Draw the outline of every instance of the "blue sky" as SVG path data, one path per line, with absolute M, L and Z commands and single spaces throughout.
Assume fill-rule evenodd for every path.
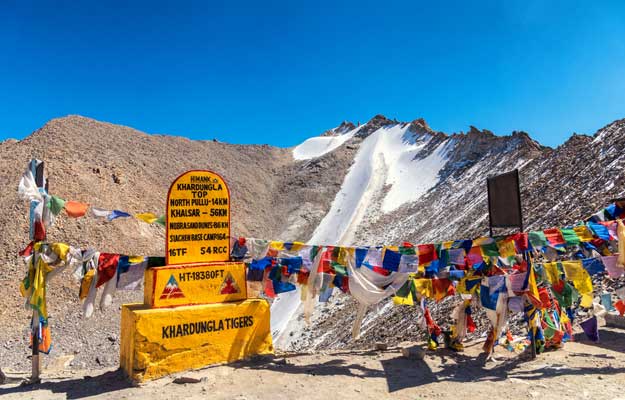
M 233 143 L 261 143 L 290 146 L 347 120 L 364 122 L 379 113 L 404 121 L 424 117 L 434 129 L 449 133 L 468 130 L 470 124 L 502 134 L 524 129 L 543 144 L 557 146 L 574 132 L 591 134 L 614 119 L 625 118 L 625 1 L 519 1 L 460 2 L 381 1 L 250 2 L 168 1 L 46 1 L 7 0 L 0 7 L 0 138 L 23 138 L 52 118 L 74 113 L 134 127 L 146 132 L 174 134 L 199 139 L 217 139 Z

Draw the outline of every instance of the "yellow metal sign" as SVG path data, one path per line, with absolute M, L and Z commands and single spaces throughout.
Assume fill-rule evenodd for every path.
M 247 298 L 245 267 L 244 263 L 215 263 L 200 265 L 196 264 L 192 265 L 166 266 L 147 269 L 145 273 L 144 304 L 154 308 L 171 307 L 187 305 L 227 302 L 242 300 Z
M 166 235 L 166 265 L 171 265 L 223 261 L 228 261 L 230 252 L 230 199 L 229 190 L 224 180 L 214 172 L 202 170 L 195 170 L 186 172 L 177 178 L 170 187 L 167 200 Z
M 272 354 L 273 350 L 270 328 L 269 304 L 264 300 L 253 299 L 240 302 L 165 309 L 148 309 L 145 305 L 131 304 L 122 306 L 122 334 L 120 350 L 120 361 L 121 367 L 129 377 L 136 381 L 142 381 L 189 369 L 201 367 L 212 364 L 232 361 L 259 354 Z

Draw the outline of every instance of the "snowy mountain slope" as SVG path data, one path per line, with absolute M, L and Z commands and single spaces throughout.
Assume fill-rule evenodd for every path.
M 446 153 L 450 140 L 442 141 L 428 156 L 421 158 L 416 157 L 432 142 L 433 137 L 429 134 L 412 134 L 409 124 L 395 124 L 381 127 L 366 137 L 362 142 L 340 190 L 332 204 L 331 208 L 313 234 L 310 240 L 312 243 L 333 244 L 347 244 L 352 243 L 356 230 L 372 204 L 375 195 L 382 192 L 390 184 L 390 189 L 385 197 L 381 208 L 381 212 L 391 212 L 405 203 L 414 201 L 438 183 L 440 171 L 446 163 Z
M 396 244 L 406 240 L 422 242 L 421 238 L 403 236 L 413 227 L 426 226 L 429 233 L 446 239 L 454 236 L 453 228 L 437 222 L 430 224 L 421 209 L 427 209 L 433 216 L 443 213 L 449 202 L 469 211 L 485 201 L 483 190 L 486 175 L 500 173 L 521 166 L 540 152 L 540 147 L 522 133 L 507 137 L 498 137 L 488 131 L 480 131 L 474 128 L 466 135 L 460 134 L 450 136 L 432 131 L 422 119 L 410 123 L 401 123 L 377 116 L 366 124 L 359 127 L 353 139 L 344 142 L 358 147 L 354 160 L 329 210 L 311 236 L 309 243 L 318 244 L 365 245 Z M 287 346 L 301 339 L 302 323 L 294 306 L 280 299 L 271 308 L 278 345 Z M 284 294 L 292 301 L 299 302 L 299 296 Z M 471 222 L 484 224 L 484 215 Z M 414 209 L 416 203 L 420 208 L 409 214 L 405 211 Z M 337 147 L 333 152 L 340 152 L 343 148 Z
M 317 244 L 370 244 L 366 230 L 375 227 L 378 221 L 405 220 L 397 217 L 396 213 L 405 214 L 405 210 L 414 208 L 417 203 L 421 209 L 427 203 L 435 213 L 456 200 L 460 203 L 457 207 L 469 209 L 483 200 L 484 181 L 487 176 L 508 171 L 523 165 L 547 150 L 531 140 L 527 134 L 515 132 L 512 136 L 496 136 L 487 130 L 481 131 L 473 127 L 468 134 L 455 134 L 450 136 L 432 131 L 422 119 L 411 123 L 400 123 L 377 116 L 369 122 L 347 133 L 353 137 L 344 142 L 352 147 L 357 146 L 358 150 L 328 213 L 324 217 L 311 236 L 310 242 Z M 380 245 L 380 239 L 396 240 L 396 235 L 389 233 L 375 240 Z M 469 193 L 474 194 L 471 199 L 459 200 Z M 344 151 L 345 146 L 333 149 L 335 153 Z M 428 234 L 444 233 L 428 229 Z M 445 194 L 445 198 L 440 197 L 441 189 Z

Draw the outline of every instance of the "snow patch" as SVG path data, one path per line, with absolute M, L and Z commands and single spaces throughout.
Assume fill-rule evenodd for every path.
M 270 312 L 270 325 L 272 333 L 274 345 L 280 348 L 289 342 L 289 333 L 294 330 L 300 330 L 304 328 L 303 323 L 297 324 L 289 329 L 286 328 L 291 320 L 297 320 L 296 315 L 298 311 L 301 313 L 300 306 L 301 289 L 298 285 L 296 290 L 279 294 L 276 299 L 272 302 Z
M 336 245 L 341 244 L 347 230 L 353 225 L 357 225 L 356 217 L 360 208 L 368 206 L 374 192 L 377 188 L 375 178 L 378 174 L 374 172 L 380 163 L 376 156 L 377 145 L 382 136 L 384 129 L 380 129 L 369 136 L 363 141 L 351 167 L 348 172 L 339 191 L 336 196 L 329 211 L 324 217 L 312 235 L 309 243 L 318 244 Z
M 382 212 L 387 213 L 395 210 L 404 204 L 416 201 L 439 181 L 439 173 L 447 161 L 447 141 L 442 142 L 431 154 L 421 160 L 415 160 L 415 156 L 428 143 L 408 143 L 400 138 L 390 135 L 383 144 L 384 148 L 379 149 L 383 153 L 388 166 L 387 185 L 392 185 L 382 204 Z
M 319 157 L 334 150 L 342 145 L 356 134 L 356 132 L 362 127 L 358 127 L 350 131 L 334 136 L 322 136 L 310 138 L 294 148 L 292 153 L 295 160 L 306 160 Z
M 388 213 L 407 203 L 416 201 L 439 181 L 439 173 L 447 161 L 446 153 L 451 140 L 445 140 L 429 155 L 422 159 L 414 159 L 429 143 L 432 137 L 426 135 L 414 137 L 407 125 L 395 125 L 377 130 L 364 140 L 329 211 L 314 232 L 310 242 L 316 244 L 326 244 L 330 245 L 349 244 L 352 236 L 377 193 L 381 192 L 385 185 L 393 185 L 382 203 L 382 211 Z

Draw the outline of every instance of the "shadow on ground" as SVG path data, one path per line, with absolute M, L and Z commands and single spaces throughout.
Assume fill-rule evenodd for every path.
M 40 390 L 49 391 L 53 393 L 61 393 L 65 394 L 67 399 L 77 399 L 104 394 L 132 387 L 132 385 L 125 377 L 121 370 L 107 372 L 93 377 L 88 376 L 72 379 L 56 381 L 46 381 L 44 378 L 43 383 L 6 388 L 0 387 L 0 397 L 6 394 L 22 393 L 25 395 L 35 390 Z
M 439 366 L 434 371 L 425 360 L 410 359 L 399 356 L 393 358 L 380 360 L 383 369 L 369 367 L 356 363 L 349 363 L 339 357 L 343 355 L 366 356 L 379 356 L 382 352 L 374 351 L 350 351 L 333 353 L 337 359 L 321 363 L 312 363 L 297 365 L 289 362 L 289 358 L 300 356 L 296 353 L 280 357 L 264 357 L 259 359 L 236 363 L 239 368 L 271 370 L 288 374 L 301 374 L 317 376 L 339 375 L 362 378 L 386 378 L 389 393 L 437 382 L 477 382 L 484 381 L 495 382 L 513 378 L 531 381 L 568 375 L 579 376 L 595 374 L 610 375 L 625 373 L 625 368 L 605 367 L 573 367 L 562 364 L 547 364 L 529 360 L 529 356 L 525 354 L 511 357 L 501 362 L 486 362 L 483 357 L 470 356 L 445 349 L 440 349 L 433 353 L 428 353 L 428 357 L 441 358 L 435 364 Z M 625 331 L 602 330 L 600 342 L 596 344 L 577 336 L 576 340 L 593 346 L 597 345 L 613 351 L 625 352 Z M 606 354 L 571 353 L 567 355 L 574 357 L 594 357 L 608 359 L 612 359 L 616 357 Z M 395 354 L 399 353 L 396 349 L 386 351 Z
M 599 333 L 599 342 L 591 342 L 584 333 L 579 333 L 574 335 L 574 340 L 580 343 L 587 344 L 587 345 L 600 347 L 608 350 L 625 353 L 625 330 L 615 329 L 600 328 Z
M 609 362 L 605 367 L 589 366 L 578 367 L 555 363 L 545 364 L 549 357 L 530 362 L 527 355 L 510 356 L 501 362 L 486 362 L 483 356 L 477 357 L 444 349 L 440 349 L 427 355 L 426 360 L 411 359 L 400 357 L 398 348 L 384 351 L 363 350 L 335 351 L 330 354 L 325 354 L 323 358 L 334 357 L 326 362 L 315 362 L 311 353 L 289 353 L 278 356 L 262 356 L 230 364 L 234 369 L 263 370 L 273 371 L 285 374 L 299 374 L 311 376 L 346 376 L 360 379 L 373 378 L 385 378 L 389 393 L 439 382 L 497 382 L 509 379 L 517 379 L 531 381 L 565 376 L 602 375 L 606 376 L 625 373 L 625 368 L 611 366 Z M 68 399 L 76 399 L 110 393 L 134 386 L 124 376 L 121 370 L 102 373 L 97 376 L 63 380 L 45 381 L 37 385 L 0 388 L 0 397 L 5 394 L 21 393 L 26 394 L 35 390 L 41 390 L 65 394 Z M 592 343 L 583 336 L 576 336 L 576 341 L 592 346 L 598 346 L 610 351 L 625 352 L 625 330 L 601 329 L 600 343 Z M 568 357 L 615 359 L 614 355 L 580 352 L 567 352 Z M 204 370 L 206 374 L 211 374 L 211 366 Z M 349 360 L 358 357 L 356 362 Z
M 475 382 L 493 382 L 504 381 L 512 378 L 528 381 L 559 377 L 566 375 L 577 375 L 581 376 L 594 374 L 609 375 L 625 373 L 625 368 L 605 367 L 600 368 L 594 367 L 570 367 L 563 364 L 530 364 L 528 357 L 521 357 L 513 358 L 491 366 L 473 357 L 468 357 L 458 353 L 448 353 L 447 350 L 442 350 L 440 355 L 442 363 L 441 368 L 434 372 L 424 360 L 413 361 L 400 357 L 382 361 L 386 377 L 389 392 L 415 387 L 437 382 L 458 382 L 462 383 Z

